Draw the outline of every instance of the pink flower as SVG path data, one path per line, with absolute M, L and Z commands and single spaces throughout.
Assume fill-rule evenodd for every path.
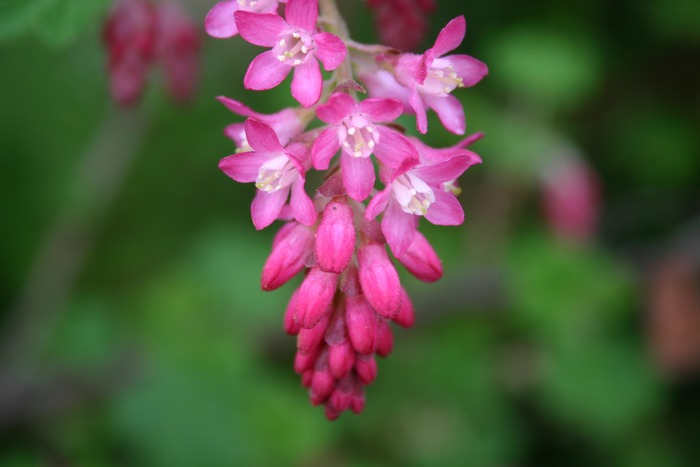
M 110 90 L 113 100 L 122 105 L 131 105 L 138 100 L 144 87 L 151 62 L 154 54 L 156 41 L 155 22 L 155 11 L 152 5 L 144 0 L 118 0 L 108 18 L 104 28 L 103 35 L 104 41 L 108 49 L 108 69 L 110 81 Z
M 447 191 L 455 180 L 472 165 L 482 161 L 474 152 L 463 149 L 449 158 L 433 164 L 422 164 L 405 171 L 397 170 L 389 174 L 385 189 L 374 196 L 368 206 L 365 214 L 367 219 L 374 219 L 380 212 L 385 211 L 380 227 L 394 255 L 399 258 L 405 253 L 413 241 L 416 230 L 417 216 L 423 216 L 432 223 L 438 225 L 459 225 L 464 221 L 464 214 L 460 204 L 453 194 Z
M 322 62 L 325 70 L 334 70 L 345 60 L 346 50 L 344 43 L 335 35 L 325 32 L 317 32 L 318 5 L 317 0 L 289 0 L 286 9 L 286 20 L 275 14 L 260 14 L 237 10 L 234 15 L 240 35 L 251 44 L 273 48 L 259 55 L 250 63 L 244 79 L 244 84 L 247 89 L 258 90 L 272 89 L 282 82 L 294 67 L 294 73 L 291 86 L 292 96 L 305 107 L 309 107 L 319 100 L 322 89 L 322 78 L 317 59 Z
M 358 201 L 363 201 L 371 192 L 375 180 L 374 167 L 369 156 L 375 154 L 380 161 L 391 168 L 414 165 L 418 159 L 417 151 L 411 142 L 398 132 L 375 122 L 390 122 L 400 116 L 403 110 L 400 102 L 392 99 L 367 99 L 359 103 L 347 94 L 339 92 L 331 95 L 327 103 L 318 106 L 317 113 L 319 119 L 330 125 L 321 132 L 312 149 L 312 160 L 315 168 L 321 170 L 328 169 L 330 160 L 338 150 L 342 148 L 341 163 L 343 182 L 350 197 Z
M 351 259 L 355 248 L 356 234 L 353 220 L 354 214 L 345 197 L 338 197 L 327 204 L 324 209 L 321 221 L 317 229 L 315 247 L 315 256 L 319 268 L 325 271 L 339 274 L 345 270 Z
M 446 129 L 456 134 L 464 134 L 465 126 L 463 109 L 459 100 L 450 94 L 455 88 L 475 85 L 488 73 L 487 65 L 467 55 L 443 55 L 459 46 L 465 35 L 467 23 L 462 15 L 452 20 L 440 32 L 433 47 L 422 55 L 410 54 L 401 54 L 397 58 L 387 57 L 383 58 L 394 64 L 394 74 L 398 83 L 410 90 L 409 105 L 416 114 L 417 128 L 421 133 L 427 133 L 427 124 L 426 107 L 435 111 Z
M 219 168 L 232 179 L 242 183 L 255 182 L 258 190 L 251 206 L 252 219 L 256 229 L 265 228 L 277 218 L 291 190 L 290 206 L 293 217 L 302 224 L 312 225 L 316 218 L 316 212 L 313 203 L 304 190 L 305 172 L 310 163 L 308 150 L 306 146 L 296 143 L 283 147 L 274 131 L 268 125 L 253 119 L 248 119 L 245 123 L 246 138 L 253 151 L 231 155 L 220 160 Z
M 208 12 L 205 19 L 205 30 L 211 36 L 217 38 L 227 38 L 232 37 L 238 34 L 238 30 L 234 18 L 235 11 L 246 11 L 258 13 L 272 13 L 277 11 L 278 4 L 278 0 L 227 0 L 219 2 L 213 7 Z
M 262 114 L 254 111 L 240 102 L 220 95 L 217 100 L 226 106 L 232 113 L 246 117 L 255 119 L 271 127 L 277 136 L 282 145 L 288 144 L 293 138 L 301 133 L 304 129 L 302 122 L 297 112 L 290 108 L 286 108 L 274 114 Z M 224 133 L 235 142 L 239 151 L 249 151 L 250 149 L 246 138 L 244 123 L 235 123 L 226 127 Z
M 200 39 L 197 29 L 184 12 L 175 2 L 161 3 L 157 8 L 157 53 L 164 69 L 164 75 L 168 92 L 175 101 L 182 102 L 188 102 L 193 96 L 198 79 Z

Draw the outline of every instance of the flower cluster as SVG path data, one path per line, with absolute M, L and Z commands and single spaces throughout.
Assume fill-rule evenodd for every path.
M 193 95 L 197 79 L 200 39 L 196 28 L 178 4 L 170 1 L 153 5 L 147 0 L 116 0 L 115 5 L 105 25 L 103 33 L 105 43 L 108 50 L 108 69 L 110 80 L 110 91 L 113 99 L 121 105 L 127 106 L 137 102 L 145 85 L 149 70 L 154 63 L 158 62 L 162 65 L 167 91 L 176 102 L 187 102 Z
M 204 25 L 212 37 L 240 36 L 252 44 L 268 48 L 249 64 L 243 85 L 250 90 L 263 90 L 278 86 L 291 71 L 291 94 L 301 105 L 271 114 L 260 114 L 237 100 L 218 97 L 228 109 L 247 120 L 226 127 L 225 134 L 235 142 L 238 151 L 222 159 L 218 167 L 231 178 L 241 183 L 255 183 L 256 193 L 250 209 L 254 226 L 261 230 L 277 220 L 285 221 L 274 240 L 272 251 L 263 268 L 261 286 L 265 290 L 275 290 L 300 273 L 304 279 L 291 297 L 284 319 L 286 332 L 297 336 L 297 352 L 293 368 L 301 375 L 313 405 L 324 404 L 328 419 L 334 419 L 347 409 L 359 413 L 364 407 L 364 387 L 375 379 L 377 370 L 376 356 L 384 357 L 393 350 L 391 322 L 410 328 L 414 321 L 414 310 L 389 253 L 420 281 L 433 282 L 442 276 L 442 263 L 428 241 L 417 229 L 421 216 L 436 225 L 459 225 L 465 216 L 456 196 L 460 192 L 456 179 L 480 158 L 466 147 L 482 135 L 475 134 L 448 148 L 435 149 L 406 134 L 394 121 L 404 114 L 415 114 L 419 132 L 427 132 L 426 110 L 434 109 L 447 129 L 459 135 L 465 132 L 463 108 L 451 93 L 455 88 L 474 85 L 488 72 L 484 64 L 466 55 L 448 55 L 464 38 L 466 26 L 463 16 L 453 19 L 440 33 L 433 47 L 421 55 L 399 52 L 383 45 L 364 45 L 351 41 L 332 0 L 321 0 L 323 23 L 319 21 L 319 0 L 257 1 L 221 1 L 210 10 Z M 307 175 L 312 170 L 325 171 L 324 181 L 311 197 L 306 190 Z M 324 83 L 320 67 L 332 73 Z M 308 129 L 315 118 L 321 125 Z

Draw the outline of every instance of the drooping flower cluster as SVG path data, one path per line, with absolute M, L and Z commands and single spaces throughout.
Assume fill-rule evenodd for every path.
M 254 183 L 257 190 L 251 206 L 252 223 L 260 230 L 278 220 L 285 221 L 273 242 L 272 251 L 262 270 L 261 289 L 273 291 L 301 273 L 303 280 L 291 298 L 284 319 L 286 332 L 297 336 L 297 352 L 294 365 L 314 405 L 324 404 L 327 417 L 332 420 L 348 409 L 358 413 L 364 408 L 364 389 L 377 375 L 376 356 L 385 357 L 393 350 L 392 322 L 408 328 L 414 323 L 414 310 L 389 253 L 420 281 L 433 282 L 442 277 L 442 265 L 433 247 L 417 229 L 421 216 L 436 225 L 461 225 L 465 216 L 458 200 L 458 176 L 481 159 L 466 147 L 482 135 L 476 134 L 451 147 L 435 149 L 404 133 L 394 121 L 403 114 L 415 114 L 419 132 L 427 132 L 426 110 L 434 109 L 447 129 L 459 135 L 465 132 L 463 109 L 451 92 L 456 88 L 475 84 L 488 72 L 484 64 L 466 55 L 445 55 L 460 45 L 466 29 L 464 17 L 453 19 L 441 32 L 433 47 L 423 54 L 397 54 L 386 46 L 357 44 L 346 37 L 345 27 L 332 0 L 322 0 L 323 22 L 319 22 L 319 0 L 288 0 L 283 8 L 277 1 L 221 1 L 210 10 L 204 25 L 214 38 L 238 35 L 249 42 L 270 49 L 257 56 L 249 66 L 243 83 L 247 89 L 262 90 L 277 86 L 292 72 L 291 94 L 302 106 L 283 109 L 273 114 L 260 114 L 237 100 L 218 97 L 228 109 L 247 120 L 227 126 L 224 133 L 236 143 L 237 152 L 220 160 L 219 168 L 237 182 Z M 324 183 L 310 197 L 306 188 L 307 175 L 311 170 L 326 171 Z M 319 64 L 332 74 L 324 83 Z M 316 117 L 322 126 L 306 129 Z M 360 97 L 367 88 L 371 97 Z
M 105 24 L 103 36 L 108 52 L 108 70 L 110 81 L 110 92 L 114 100 L 119 104 L 125 106 L 131 105 L 138 101 L 146 82 L 151 66 L 157 62 L 161 64 L 168 94 L 177 102 L 187 102 L 193 95 L 197 81 L 200 41 L 197 29 L 179 5 L 173 1 L 153 4 L 148 0 L 116 0 L 114 7 Z

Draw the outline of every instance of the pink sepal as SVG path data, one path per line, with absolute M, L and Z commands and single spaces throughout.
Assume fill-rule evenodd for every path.
M 356 237 L 353 219 L 353 211 L 344 197 L 338 197 L 326 205 L 316 235 L 315 251 L 317 264 L 320 269 L 327 272 L 341 273 L 347 267 L 354 251 Z
M 311 229 L 301 224 L 294 222 L 291 229 L 284 229 L 285 236 L 273 244 L 273 249 L 263 268 L 261 280 L 261 288 L 268 291 L 277 289 L 293 277 L 304 268 L 306 257 L 313 251 L 314 235 Z
M 329 321 L 330 321 L 328 316 L 324 315 L 316 325 L 309 329 L 301 328 L 298 334 L 297 343 L 298 352 L 305 354 L 312 352 L 317 349 L 323 340 L 324 335 L 328 327 Z
M 413 238 L 413 241 L 404 254 L 396 258 L 412 274 L 420 280 L 428 283 L 437 281 L 442 277 L 443 271 L 441 261 L 437 254 L 428 241 L 421 233 L 416 231 Z
M 299 289 L 295 318 L 302 328 L 311 328 L 317 324 L 324 314 L 328 313 L 336 291 L 338 280 L 338 275 L 333 273 L 328 273 L 316 268 L 312 268 L 307 276 L 304 280 Z
M 361 354 L 371 354 L 374 350 L 374 346 L 376 322 L 376 315 L 363 295 L 354 297 L 346 297 L 346 321 L 349 337 L 354 349 Z
M 367 355 L 358 354 L 355 363 L 355 371 L 360 381 L 364 384 L 371 384 L 377 376 L 377 364 L 373 354 Z
M 370 243 L 360 247 L 358 251 L 359 272 L 360 282 L 365 296 L 372 307 L 382 316 L 389 318 L 394 317 L 400 310 L 402 298 L 400 281 L 396 270 L 389 258 L 383 245 Z

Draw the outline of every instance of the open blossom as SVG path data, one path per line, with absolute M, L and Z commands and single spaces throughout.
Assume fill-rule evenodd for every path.
M 205 28 L 207 33 L 211 36 L 217 38 L 227 38 L 232 37 L 238 34 L 238 30 L 234 18 L 235 11 L 246 11 L 260 13 L 272 13 L 277 11 L 278 5 L 278 0 L 227 0 L 219 2 L 209 10 L 205 19 Z
M 388 171 L 385 189 L 374 196 L 367 208 L 366 215 L 367 219 L 374 219 L 379 213 L 384 212 L 381 229 L 394 255 L 400 257 L 405 253 L 413 241 L 419 216 L 423 216 L 432 223 L 438 225 L 460 225 L 464 219 L 464 213 L 460 204 L 450 189 L 450 184 L 472 165 L 482 161 L 475 153 L 462 148 L 458 153 L 447 159 L 431 164 L 420 164 L 407 170 Z
M 233 99 L 224 96 L 220 96 L 216 98 L 230 110 L 237 115 L 255 119 L 271 127 L 279 139 L 280 144 L 285 145 L 302 132 L 304 128 L 297 112 L 293 109 L 287 108 L 272 114 L 262 114 L 254 111 L 242 103 Z M 239 151 L 249 151 L 250 147 L 246 139 L 245 126 L 243 123 L 234 123 L 226 127 L 224 132 L 228 137 L 234 141 Z
M 258 190 L 251 206 L 251 213 L 254 225 L 258 230 L 267 227 L 278 217 L 291 191 L 290 205 L 293 217 L 302 224 L 309 225 L 315 221 L 316 215 L 313 203 L 304 190 L 305 174 L 310 162 L 308 148 L 295 142 L 283 148 L 273 130 L 263 123 L 253 119 L 248 119 L 245 124 L 246 139 L 253 151 L 231 155 L 222 159 L 218 166 L 224 173 L 236 181 L 244 183 L 255 182 Z
M 423 55 L 405 54 L 383 57 L 393 65 L 393 73 L 396 80 L 393 84 L 385 77 L 383 81 L 378 82 L 391 97 L 405 97 L 407 92 L 399 87 L 407 88 L 410 92 L 408 96 L 408 105 L 416 115 L 417 129 L 422 133 L 427 133 L 427 108 L 434 109 L 446 129 L 456 134 L 464 134 L 466 128 L 462 104 L 451 93 L 455 88 L 472 86 L 481 80 L 488 72 L 487 66 L 478 60 L 468 55 L 444 55 L 459 46 L 466 34 L 466 21 L 462 15 L 449 22 L 440 32 L 433 47 L 427 50 Z
M 322 75 L 318 63 L 319 59 L 327 71 L 334 70 L 344 61 L 347 50 L 344 43 L 336 36 L 327 32 L 318 32 L 316 24 L 318 17 L 318 0 L 289 0 L 286 7 L 286 20 L 275 14 L 259 14 L 238 10 L 234 15 L 239 34 L 247 41 L 255 45 L 272 48 L 259 55 L 251 62 L 244 78 L 244 87 L 254 90 L 265 90 L 273 88 L 280 84 L 294 68 L 294 73 L 291 86 L 292 96 L 304 106 L 309 108 L 320 99 L 322 88 Z
M 318 106 L 317 111 L 318 118 L 329 125 L 322 131 L 312 148 L 312 160 L 315 168 L 321 170 L 327 169 L 331 158 L 341 149 L 341 166 L 343 181 L 348 194 L 357 201 L 362 201 L 369 196 L 375 181 L 374 167 L 370 157 L 373 153 L 384 164 L 392 168 L 413 165 L 418 161 L 418 155 L 416 149 L 408 139 L 396 131 L 378 123 L 392 121 L 402 114 L 402 103 L 392 99 L 367 99 L 358 103 L 348 94 L 340 92 L 332 94 L 327 103 Z

